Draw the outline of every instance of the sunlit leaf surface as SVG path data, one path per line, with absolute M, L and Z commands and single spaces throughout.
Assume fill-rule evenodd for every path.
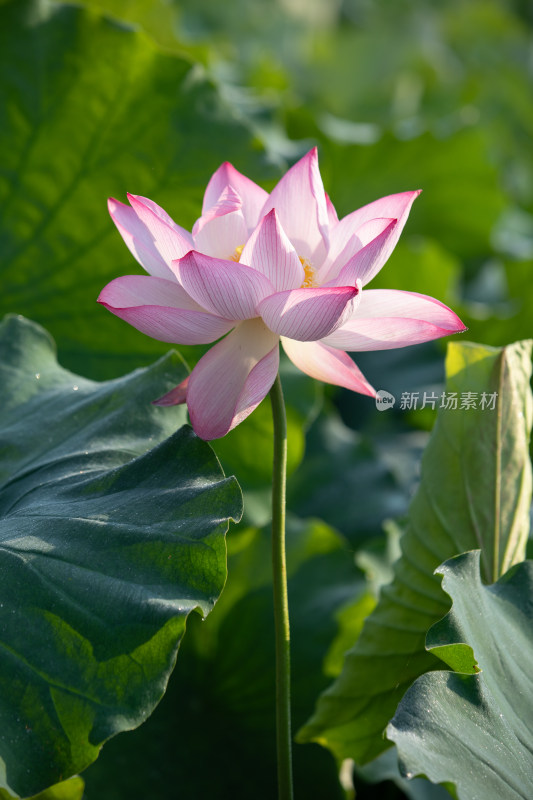
M 224 534 L 230 517 L 239 518 L 241 506 L 240 490 L 234 478 L 225 478 L 210 448 L 185 426 L 174 433 L 184 415 L 181 409 L 161 410 L 149 404 L 154 391 L 168 388 L 173 371 L 184 370 L 171 355 L 152 367 L 106 383 L 96 383 L 67 372 L 56 363 L 52 339 L 41 328 L 20 318 L 10 317 L 0 327 L 0 438 L 0 685 L 9 689 L 0 693 L 0 785 L 23 796 L 31 795 L 83 769 L 97 757 L 102 742 L 122 730 L 134 728 L 147 718 L 164 691 L 189 614 L 194 608 L 206 616 L 222 590 L 226 576 Z
M 434 782 L 453 782 L 457 788 L 459 800 L 470 800 L 481 797 L 491 800 L 527 800 L 533 793 L 533 734 L 531 728 L 533 713 L 533 681 L 529 666 L 533 659 L 532 612 L 533 562 L 520 563 L 493 585 L 486 586 L 480 581 L 480 552 L 465 554 L 445 563 L 438 570 L 443 576 L 443 588 L 451 597 L 453 605 L 448 615 L 429 631 L 427 647 L 439 656 L 445 650 L 445 661 L 455 663 L 455 672 L 435 671 L 420 677 L 406 694 L 387 730 L 387 735 L 397 744 L 404 775 L 425 774 Z M 470 669 L 461 669 L 462 653 L 472 650 L 478 665 L 476 674 Z
M 532 410 L 529 382 L 531 371 L 531 341 L 499 349 L 470 344 L 451 343 L 448 350 L 446 395 L 456 392 L 458 408 L 442 408 L 423 458 L 420 486 L 410 506 L 407 529 L 401 541 L 402 555 L 396 564 L 393 582 L 383 589 L 379 603 L 368 619 L 358 641 L 347 655 L 344 669 L 337 681 L 320 697 L 315 714 L 298 735 L 303 740 L 317 740 L 331 747 L 338 756 L 366 762 L 388 746 L 381 735 L 406 689 L 416 677 L 436 666 L 436 658 L 424 649 L 426 630 L 446 612 L 449 602 L 433 572 L 443 559 L 481 546 L 482 577 L 490 583 L 523 558 L 530 524 L 531 468 L 528 447 Z M 494 407 L 460 409 L 462 393 L 494 395 Z

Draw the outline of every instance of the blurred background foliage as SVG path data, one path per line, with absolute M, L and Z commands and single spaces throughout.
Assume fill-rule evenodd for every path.
M 39 226 L 27 263 L 20 261 L 15 240 L 13 258 L 8 258 L 2 310 L 26 314 L 46 325 L 55 336 L 63 365 L 100 380 L 150 362 L 169 348 L 127 329 L 94 303 L 99 288 L 112 277 L 138 270 L 106 216 L 105 197 L 132 192 L 151 196 L 181 224 L 189 227 L 200 212 L 202 190 L 214 169 L 225 158 L 269 189 L 287 166 L 317 143 L 324 184 L 340 216 L 387 193 L 422 188 L 399 246 L 372 286 L 405 289 L 432 295 L 454 307 L 469 328 L 468 339 L 499 346 L 531 335 L 533 312 L 533 9 L 528 0 L 228 0 L 85 0 L 78 5 L 91 8 L 82 28 L 67 14 L 59 19 L 65 31 L 53 68 L 69 77 L 60 94 L 79 99 L 64 112 L 58 92 L 47 99 L 64 126 L 46 134 L 52 143 L 41 158 L 58 160 L 69 177 L 58 201 L 42 190 L 53 227 L 41 236 Z M 236 474 L 245 492 L 245 521 L 229 536 L 230 578 L 224 598 L 205 624 L 192 619 L 168 693 L 151 719 L 135 733 L 112 740 L 86 774 L 87 798 L 135 798 L 272 796 L 273 741 L 270 621 L 263 526 L 268 522 L 270 451 L 269 407 L 265 405 L 215 448 L 227 472 Z M 415 485 L 420 455 L 436 413 L 430 409 L 379 413 L 368 399 L 315 384 L 284 365 L 291 445 L 289 500 L 294 542 L 291 582 L 298 726 L 312 713 L 317 695 L 340 670 L 341 653 L 353 642 L 397 551 L 383 532 L 383 521 L 404 514 Z M 355 356 L 371 383 L 395 394 L 442 390 L 445 341 L 410 348 Z M 27 86 L 54 55 L 54 38 L 45 41 L 27 24 L 18 44 L 3 45 L 3 76 L 20 60 L 34 77 L 19 69 L 8 90 L 26 92 L 29 118 L 39 115 Z M 296 745 L 296 767 L 301 798 L 344 797 L 332 756 L 315 745 Z M 376 788 L 356 773 L 357 797 L 442 797 L 446 790 L 421 782 L 402 782 L 389 759 L 363 776 L 370 781 L 388 780 Z M 5 162 L 20 144 L 19 118 L 7 105 L 2 146 Z M 83 125 L 102 133 L 96 160 L 82 174 L 78 163 L 89 151 L 83 141 Z M 120 22 L 119 29 L 132 33 L 120 48 L 96 23 L 100 13 Z M 22 188 L 13 202 L 26 209 L 31 188 Z M 202 348 L 185 348 L 182 353 L 192 367 Z M 115 97 L 122 105 L 110 121 L 105 116 Z M 128 75 L 128 100 L 120 97 L 122 75 Z M 62 8 L 58 3 L 23 3 L 29 7 Z M 72 268 L 69 254 L 75 247 L 82 257 Z M 79 232 L 88 219 L 91 237 Z

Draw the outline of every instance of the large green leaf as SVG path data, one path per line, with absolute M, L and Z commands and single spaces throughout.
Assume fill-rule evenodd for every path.
M 354 767 L 356 787 L 356 792 L 360 794 L 360 786 L 367 787 L 368 794 L 361 793 L 364 799 L 371 800 L 375 797 L 381 797 L 380 790 L 393 783 L 402 793 L 397 800 L 407 798 L 411 800 L 457 800 L 456 796 L 449 791 L 446 786 L 433 784 L 425 778 L 406 779 L 402 776 L 399 768 L 396 748 L 391 748 L 382 753 L 379 757 L 364 766 Z M 368 790 L 368 783 L 374 785 Z
M 180 797 L 225 800 L 244 797 L 269 800 L 276 795 L 274 636 L 272 606 L 270 531 L 239 527 L 228 535 L 228 581 L 218 604 L 204 623 L 195 614 L 189 623 L 178 661 L 163 700 L 147 723 L 127 737 L 117 737 L 107 745 L 98 761 L 85 773 L 87 800 L 120 800 L 131 797 L 148 797 L 152 800 L 169 800 L 169 786 L 179 786 Z M 323 657 L 337 629 L 336 613 L 365 587 L 344 539 L 322 522 L 288 520 L 287 553 L 291 625 L 293 716 L 297 726 L 308 716 L 318 692 L 328 684 L 322 668 Z M 312 744 L 294 747 L 295 786 L 306 800 L 340 800 L 344 795 L 339 784 L 335 762 L 330 753 Z
M 472 649 L 481 671 L 476 675 L 471 668 L 452 673 L 445 671 L 431 672 L 419 678 L 406 694 L 387 730 L 388 737 L 397 743 L 403 772 L 408 776 L 423 773 L 436 783 L 447 781 L 455 783 L 460 800 L 529 800 L 533 795 L 533 679 L 530 667 L 533 662 L 533 562 L 524 562 L 516 566 L 493 585 L 483 586 L 480 577 L 480 555 L 478 551 L 464 554 L 443 564 L 438 571 L 443 577 L 442 586 L 454 601 L 450 613 L 428 632 L 427 647 L 448 662 L 460 662 L 471 657 Z
M 106 383 L 95 383 L 67 372 L 56 363 L 52 340 L 40 327 L 11 316 L 0 327 L 0 405 L 2 409 L 0 465 L 0 785 L 21 795 L 30 795 L 86 767 L 97 757 L 102 741 L 145 720 L 163 693 L 190 610 L 197 609 L 206 616 L 222 590 L 226 575 L 224 535 L 229 518 L 240 515 L 241 497 L 235 478 L 225 479 L 212 450 L 186 427 L 168 437 L 183 419 L 183 410 L 151 407 L 150 399 L 166 389 L 184 368 L 172 354 L 148 368 Z
M 141 27 L 159 44 L 167 48 L 183 52 L 184 45 L 182 41 L 178 42 L 176 36 L 179 11 L 177 4 L 166 2 L 166 0 L 84 0 L 83 5 L 103 11 L 108 15 L 130 24 Z
M 47 326 L 57 341 L 62 364 L 96 378 L 113 377 L 165 353 L 169 347 L 134 330 L 96 304 L 97 295 L 107 282 L 118 275 L 141 272 L 107 214 L 107 198 L 112 195 L 123 201 L 128 191 L 150 197 L 186 228 L 200 215 L 203 191 L 212 172 L 225 160 L 233 161 L 240 170 L 257 180 L 278 172 L 267 168 L 261 146 L 197 65 L 157 47 L 145 34 L 105 18 L 92 10 L 31 0 L 15 0 L 0 6 L 0 153 L 0 242 L 2 281 L 0 312 L 21 313 Z
M 55 784 L 37 795 L 32 796 L 29 800 L 82 800 L 84 792 L 84 782 L 81 777 L 75 776 L 65 781 Z M 5 790 L 0 788 L 0 800 L 14 800 L 13 795 Z
M 402 555 L 396 564 L 394 581 L 383 589 L 379 604 L 368 619 L 358 641 L 347 656 L 344 669 L 337 681 L 320 697 L 315 714 L 300 733 L 301 740 L 315 739 L 330 746 L 339 757 L 349 757 L 366 762 L 387 747 L 381 733 L 395 712 L 397 704 L 413 680 L 437 664 L 437 659 L 423 648 L 427 629 L 445 614 L 450 603 L 433 572 L 445 559 L 480 546 L 484 579 L 491 582 L 523 557 L 528 533 L 531 496 L 531 468 L 528 445 L 532 414 L 531 391 L 529 386 L 531 342 L 524 342 L 500 349 L 467 343 L 448 345 L 446 393 L 456 392 L 460 402 L 463 392 L 477 393 L 477 409 L 439 409 L 436 424 L 422 461 L 421 483 L 409 509 L 408 527 L 401 541 Z M 480 408 L 481 393 L 497 393 L 494 410 Z

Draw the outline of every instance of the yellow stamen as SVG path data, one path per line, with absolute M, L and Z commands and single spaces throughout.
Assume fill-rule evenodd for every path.
M 303 267 L 305 276 L 304 280 L 300 288 L 310 288 L 316 286 L 315 276 L 315 272 L 308 260 L 302 257 L 298 257 Z
M 305 257 L 298 257 L 304 270 L 304 280 L 300 288 L 309 288 L 316 287 L 315 272 L 310 263 Z M 234 253 L 228 259 L 235 262 L 239 262 L 245 245 L 240 245 L 235 248 Z
M 237 246 L 234 252 L 228 259 L 234 261 L 239 263 L 241 255 L 244 248 L 244 245 L 239 245 L 241 246 Z

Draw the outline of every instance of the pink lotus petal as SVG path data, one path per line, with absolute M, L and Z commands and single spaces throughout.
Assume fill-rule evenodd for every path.
M 142 276 L 124 276 L 114 280 L 103 289 L 97 301 L 114 314 L 142 332 L 160 341 L 182 344 L 208 344 L 229 332 L 235 326 L 235 322 L 206 312 L 188 296 L 181 286 L 174 282 L 154 277 Z
M 329 279 L 325 286 L 342 286 L 353 285 L 359 280 L 364 287 L 381 268 L 389 254 L 389 246 L 391 238 L 395 235 L 395 229 L 397 225 L 397 220 L 383 219 L 376 219 L 366 222 L 359 230 L 358 236 L 351 239 L 350 243 L 357 238 L 363 245 L 342 267 L 336 276 Z M 341 260 L 337 259 L 330 270 L 330 276 L 334 276 L 338 268 L 336 264 Z
M 242 200 L 232 187 L 227 184 L 222 190 L 220 195 L 215 203 L 207 209 L 195 223 L 192 232 L 194 237 L 204 226 L 209 221 L 217 217 L 224 216 L 228 214 L 242 209 Z
M 163 305 L 176 308 L 203 311 L 202 307 L 191 298 L 171 273 L 172 281 L 152 276 L 134 275 L 122 276 L 113 280 L 105 286 L 97 301 L 118 308 L 124 308 L 132 306 L 151 305 Z
M 339 219 L 335 208 L 327 192 L 325 194 L 327 211 L 328 217 L 328 221 L 330 230 L 338 223 Z
M 261 300 L 274 292 L 273 286 L 265 276 L 250 267 L 239 263 L 211 257 L 192 251 L 183 258 L 173 263 L 173 268 L 179 281 L 187 293 L 203 308 L 226 319 L 241 320 L 257 317 L 256 307 Z
M 192 239 L 189 233 L 175 224 L 166 213 L 151 201 L 139 196 L 128 194 L 128 198 L 133 209 L 137 216 L 146 227 L 151 235 L 155 247 L 168 266 L 173 259 L 180 258 L 192 248 Z
M 250 266 L 267 277 L 277 291 L 297 288 L 301 286 L 305 278 L 304 270 L 296 252 L 278 221 L 275 209 L 271 210 L 260 222 L 242 251 L 239 263 Z
M 275 207 L 280 223 L 299 255 L 315 265 L 321 264 L 327 251 L 328 241 L 328 212 L 324 189 L 318 166 L 317 148 L 314 148 L 285 173 L 272 192 L 261 211 L 261 218 Z
M 248 230 L 244 219 L 241 200 L 231 187 L 226 186 L 216 204 L 197 220 L 193 228 L 194 249 L 205 254 L 220 258 L 230 259 L 234 254 L 237 248 L 243 245 L 248 236 Z
M 392 223 L 398 224 L 397 219 L 381 218 L 375 218 L 369 220 L 361 225 L 356 234 L 351 235 L 340 254 L 333 258 L 333 250 L 329 253 L 317 274 L 317 279 L 321 285 L 340 285 L 334 282 L 340 272 L 353 258 L 361 250 L 368 245 Z M 372 276 L 376 274 L 390 254 L 390 238 L 387 237 L 387 247 L 379 259 L 378 269 L 372 269 Z M 398 238 L 394 237 L 393 243 Z M 371 279 L 369 277 L 365 283 Z
M 331 265 L 343 251 L 348 241 L 354 234 L 358 236 L 360 227 L 370 220 L 377 218 L 397 219 L 398 223 L 395 230 L 395 235 L 389 243 L 388 258 L 395 246 L 407 220 L 413 202 L 420 195 L 420 190 L 400 193 L 388 196 L 375 201 L 351 213 L 339 221 L 330 234 L 330 246 L 327 258 L 327 264 Z
M 130 251 L 152 276 L 125 276 L 109 283 L 100 294 L 99 302 L 141 331 L 158 340 L 186 344 L 203 344 L 218 341 L 196 366 L 191 376 L 153 403 L 160 405 L 187 404 L 195 433 L 207 440 L 223 436 L 248 416 L 269 392 L 279 368 L 279 336 L 289 357 L 297 367 L 314 378 L 372 396 L 377 394 L 345 351 L 386 349 L 418 343 L 466 329 L 455 313 L 434 298 L 409 292 L 360 289 L 378 272 L 394 248 L 418 191 L 387 196 L 358 210 L 339 221 L 332 202 L 323 190 L 316 148 L 297 162 L 278 183 L 270 196 L 226 162 L 213 175 L 206 190 L 202 213 L 190 234 L 174 222 L 166 212 L 149 199 L 128 194 L 132 208 L 110 199 L 109 210 Z
M 280 335 L 301 341 L 311 341 L 323 338 L 340 326 L 353 313 L 358 287 L 321 287 L 298 289 L 275 293 L 260 302 L 256 308 L 269 328 Z
M 129 250 L 138 262 L 151 275 L 169 279 L 172 275 L 169 267 L 156 247 L 152 236 L 145 225 L 138 217 L 134 210 L 129 206 L 118 201 L 113 198 L 109 198 L 108 207 L 110 215 Z
M 268 197 L 268 193 L 233 167 L 229 162 L 224 162 L 213 175 L 208 184 L 205 192 L 202 210 L 202 217 L 206 214 L 212 206 L 216 204 L 225 187 L 230 186 L 242 201 L 242 211 L 249 233 L 258 224 L 260 212 Z
M 192 249 L 192 238 L 191 233 L 174 221 L 166 211 L 153 201 L 146 197 L 135 195 L 128 195 L 146 207 L 147 207 L 169 227 L 173 229 L 187 244 L 189 249 Z
M 161 397 L 152 401 L 152 405 L 163 406 L 171 406 L 184 404 L 186 402 L 187 394 L 187 389 L 190 376 L 187 376 L 181 383 Z
M 465 326 L 454 312 L 436 299 L 420 294 L 395 290 L 366 290 L 361 293 L 361 300 L 354 316 L 323 341 L 330 346 L 350 351 L 356 351 L 390 349 L 416 344 L 467 330 Z
M 279 340 L 258 318 L 241 323 L 232 333 L 212 347 L 196 366 L 190 376 L 187 392 L 187 402 L 191 423 L 197 435 L 206 440 L 216 439 L 225 435 L 248 416 L 268 393 L 276 377 L 279 365 Z
M 333 260 L 328 255 L 323 263 L 317 270 L 317 278 L 319 285 L 325 285 L 337 275 L 340 271 L 353 257 L 363 246 L 361 240 L 354 234 L 349 238 L 340 254 Z
M 281 338 L 282 344 L 287 355 L 297 368 L 314 379 L 340 386 L 371 397 L 376 396 L 376 391 L 368 382 L 357 366 L 345 352 L 331 348 L 320 342 L 300 342 L 285 338 Z

